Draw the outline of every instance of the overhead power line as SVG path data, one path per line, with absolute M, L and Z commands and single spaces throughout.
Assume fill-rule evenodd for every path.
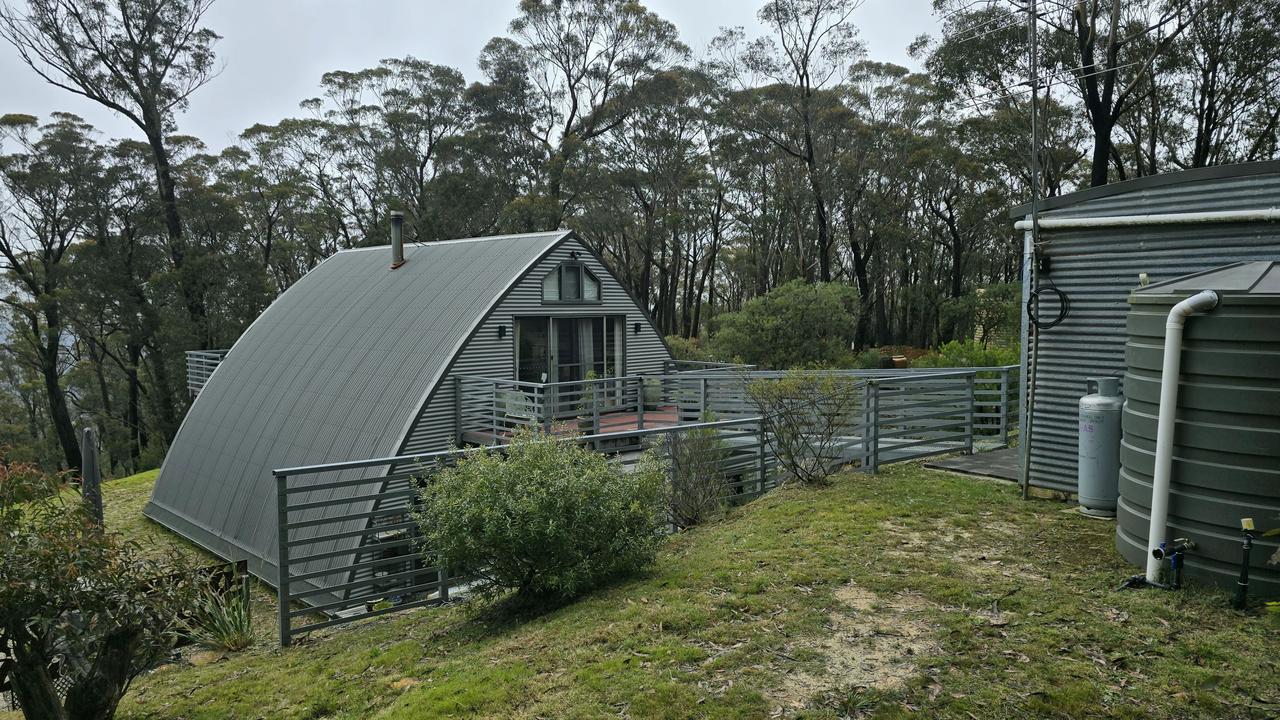
M 1007 92 L 997 90 L 971 98 L 969 103 L 957 107 L 956 110 L 966 110 L 1024 95 L 1032 90 L 1030 82 L 1023 82 L 1018 89 Z M 1072 75 L 1071 78 L 1076 81 L 1141 64 L 1140 62 L 1133 62 L 1111 68 L 1105 68 L 1082 75 Z M 1042 81 L 1065 75 L 1070 71 L 1061 71 L 1048 76 L 1043 76 L 1039 79 Z M 1041 81 L 1037 89 L 1042 89 L 1049 86 Z M 989 97 L 998 93 L 997 97 Z

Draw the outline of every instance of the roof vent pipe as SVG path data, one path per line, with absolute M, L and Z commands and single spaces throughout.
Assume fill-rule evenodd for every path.
M 390 267 L 394 270 L 405 263 L 403 241 L 403 234 L 404 214 L 400 211 L 390 211 L 392 260 Z
M 1160 583 L 1161 559 L 1154 553 L 1166 543 L 1167 521 L 1179 385 L 1183 330 L 1187 317 L 1194 313 L 1212 310 L 1219 304 L 1219 295 L 1211 290 L 1204 290 L 1174 305 L 1168 316 L 1166 325 L 1154 463 L 1146 574 L 1146 580 L 1153 584 Z

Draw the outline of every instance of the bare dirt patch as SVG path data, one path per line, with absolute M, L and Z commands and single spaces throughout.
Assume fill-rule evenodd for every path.
M 984 516 L 981 521 L 981 535 L 976 535 L 971 531 L 944 524 L 928 532 L 910 528 L 891 521 L 882 522 L 881 526 L 890 547 L 882 553 L 889 557 L 907 559 L 942 549 L 967 572 L 977 578 L 999 575 L 1005 577 L 1017 577 L 1043 582 L 1048 581 L 1035 567 L 1015 561 L 1007 552 L 1026 532 L 1026 528 L 1007 521 Z
M 897 689 L 918 672 L 917 661 L 919 657 L 939 649 L 923 613 L 929 606 L 921 597 L 905 594 L 882 596 L 849 582 L 834 592 L 838 604 L 829 612 L 827 633 L 821 637 L 797 639 L 786 647 L 791 657 L 816 653 L 822 657 L 823 668 L 819 671 L 797 671 L 786 674 L 783 684 L 775 691 L 774 698 L 781 708 L 801 708 L 838 690 L 870 688 L 882 691 Z

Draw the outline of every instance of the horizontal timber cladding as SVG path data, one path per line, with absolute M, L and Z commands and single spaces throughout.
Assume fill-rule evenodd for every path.
M 446 374 L 418 415 L 399 453 L 414 454 L 448 449 L 455 441 L 453 375 L 464 375 L 508 379 L 515 379 L 514 361 L 515 347 L 514 317 L 533 315 L 562 316 L 625 316 L 624 375 L 660 373 L 671 356 L 662 337 L 653 327 L 643 309 L 637 305 L 616 278 L 580 240 L 569 236 L 514 285 L 464 345 Z M 601 282 L 601 302 L 588 304 L 544 304 L 542 297 L 542 277 L 570 258 L 571 251 Z M 506 328 L 503 336 L 499 337 L 499 326 Z M 639 333 L 634 332 L 637 322 L 641 328 Z
M 1053 285 L 1067 294 L 1071 312 L 1063 323 L 1040 334 L 1038 367 L 1032 371 L 1035 385 L 1031 427 L 1029 483 L 1034 486 L 1071 492 L 1076 491 L 1077 463 L 1078 402 L 1085 393 L 1085 378 L 1096 376 L 1122 376 L 1125 370 L 1125 326 L 1129 292 L 1138 287 L 1141 272 L 1154 283 L 1240 261 L 1280 259 L 1280 222 L 1154 225 L 1138 227 L 1040 230 L 1040 251 L 1049 258 L 1049 272 L 1041 274 L 1040 288 Z M 1108 194 L 1040 214 L 1042 218 L 1087 217 L 1264 209 L 1280 206 L 1280 163 L 1270 172 L 1221 177 L 1226 168 L 1215 168 L 1217 173 L 1188 172 L 1189 181 Z M 1055 317 L 1057 301 L 1045 299 L 1041 315 Z

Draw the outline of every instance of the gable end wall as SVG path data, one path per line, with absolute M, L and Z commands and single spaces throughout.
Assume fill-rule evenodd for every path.
M 612 273 L 577 238 L 571 237 L 554 249 L 522 278 L 483 321 L 473 336 L 469 338 L 416 418 L 398 454 L 406 455 L 446 450 L 455 442 L 453 376 L 472 375 L 508 379 L 514 378 L 514 316 L 535 314 L 569 316 L 593 314 L 626 316 L 625 371 L 628 375 L 663 372 L 664 361 L 671 359 L 669 351 L 641 308 L 637 306 Z M 570 251 L 577 251 L 579 260 L 591 270 L 601 282 L 602 303 L 597 305 L 543 305 L 541 284 L 543 276 L 569 257 Z M 507 326 L 504 338 L 498 337 L 498 326 Z M 641 334 L 635 334 L 633 329 L 636 322 L 641 323 Z

